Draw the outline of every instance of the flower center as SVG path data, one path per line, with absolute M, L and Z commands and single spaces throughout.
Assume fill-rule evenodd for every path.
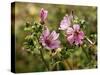
M 46 39 L 45 42 L 48 46 L 50 45 L 51 41 L 48 39 Z
M 79 35 L 79 32 L 77 31 L 75 31 L 74 35 L 77 36 Z

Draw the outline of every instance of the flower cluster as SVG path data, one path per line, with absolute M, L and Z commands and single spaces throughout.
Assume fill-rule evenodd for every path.
M 77 45 L 81 45 L 83 42 L 84 36 L 84 32 L 80 29 L 80 25 L 78 24 L 73 24 L 72 26 L 73 16 L 71 15 L 68 15 L 64 16 L 63 20 L 61 20 L 59 29 L 62 30 L 64 30 L 66 33 L 66 38 L 68 42 L 72 45 L 73 44 Z M 60 47 L 60 41 L 58 40 L 59 36 L 59 33 L 56 33 L 56 31 L 54 29 L 51 33 L 47 26 L 44 28 L 44 30 L 41 36 L 40 37 L 40 43 L 42 43 L 42 47 L 43 46 L 48 49 L 55 49 Z M 43 7 L 40 11 L 40 17 L 41 21 L 40 22 L 41 24 L 45 24 L 45 20 L 47 19 L 48 11 L 43 9 Z
M 84 38 L 84 33 L 81 29 L 80 31 L 80 25 L 78 24 L 73 24 L 72 26 L 71 22 L 74 20 L 69 16 L 68 15 L 64 17 L 60 24 L 60 28 L 58 29 L 63 30 L 66 32 L 66 37 L 68 42 L 72 45 L 73 44 L 78 45 L 80 45 L 84 42 L 82 41 Z
M 33 54 L 40 54 L 41 58 L 44 63 L 44 67 L 45 65 L 47 69 L 51 71 L 56 66 L 57 66 L 57 70 L 59 69 L 58 66 L 61 64 L 58 64 L 63 62 L 66 63 L 68 62 L 64 61 L 68 59 L 66 58 L 70 58 L 67 60 L 69 61 L 68 64 L 69 65 L 70 61 L 69 59 L 72 59 L 74 56 L 73 52 L 76 51 L 75 54 L 75 56 L 79 56 L 80 57 L 82 53 L 80 52 L 85 52 L 83 53 L 87 55 L 86 56 L 85 59 L 86 57 L 89 58 L 89 56 L 87 56 L 88 52 L 87 54 L 86 52 L 89 50 L 85 51 L 85 48 L 89 48 L 85 46 L 88 44 L 86 43 L 85 39 L 86 40 L 92 45 L 90 46 L 94 46 L 94 44 L 89 38 L 85 36 L 85 34 L 82 29 L 81 26 L 82 28 L 80 21 L 76 20 L 76 16 L 72 16 L 74 15 L 72 13 L 68 15 L 65 15 L 61 21 L 59 26 L 58 31 L 52 30 L 49 29 L 49 26 L 47 26 L 46 21 L 47 23 L 48 11 L 43 8 L 41 8 L 39 16 L 40 20 L 38 24 L 38 22 L 26 23 L 26 26 L 24 30 L 26 31 L 26 36 L 24 45 L 28 52 L 31 52 Z M 44 56 L 48 55 L 46 56 L 48 56 L 48 60 L 46 61 L 46 58 Z M 69 70 L 70 69 L 73 69 L 73 67 L 69 66 Z M 52 63 L 48 63 L 47 61 L 49 61 Z M 46 49 L 48 50 L 48 53 L 45 52 L 47 52 Z M 80 66 L 79 64 L 78 69 Z M 45 55 L 43 54 L 46 53 Z M 84 56 L 83 54 L 82 57 Z M 64 37 L 63 35 L 64 33 Z M 84 41 L 84 44 L 83 42 Z M 94 57 L 94 54 L 93 55 Z M 83 59 L 82 60 L 83 62 Z M 94 59 L 93 60 L 94 62 Z M 90 61 L 89 62 L 90 64 Z
M 44 29 L 42 35 L 40 37 L 40 42 L 42 45 L 43 46 L 48 49 L 56 49 L 60 47 L 60 42 L 58 38 L 59 38 L 59 33 L 56 33 L 56 31 L 54 29 L 51 33 L 48 27 L 46 26 L 44 26 Z M 40 23 L 43 24 L 44 24 L 48 14 L 48 11 L 43 9 L 43 7 L 40 12 L 40 19 L 41 19 Z

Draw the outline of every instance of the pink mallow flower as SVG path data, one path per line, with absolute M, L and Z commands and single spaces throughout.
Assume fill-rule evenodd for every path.
M 73 27 L 74 28 L 69 27 L 66 32 L 67 34 L 67 38 L 68 42 L 72 45 L 74 42 L 75 45 L 79 45 L 80 43 L 80 45 L 84 42 L 82 41 L 84 38 L 84 32 L 82 31 L 80 31 L 80 26 L 78 24 L 74 24 Z
M 62 30 L 66 30 L 71 24 L 71 21 L 70 16 L 66 15 L 67 16 L 64 16 L 63 20 L 61 20 L 60 24 L 60 28 L 58 29 Z
M 44 8 L 41 8 L 40 13 L 40 20 L 41 24 L 45 24 L 44 23 L 47 17 L 48 13 L 48 11 L 43 9 Z
M 51 32 L 51 34 L 49 30 L 46 26 L 46 29 L 45 29 L 40 37 L 40 42 L 42 45 L 43 46 L 48 49 L 56 49 L 60 47 L 60 41 L 58 40 L 59 34 L 54 31 Z

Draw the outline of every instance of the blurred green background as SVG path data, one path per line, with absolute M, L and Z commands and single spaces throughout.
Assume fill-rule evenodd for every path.
M 79 17 L 81 19 L 85 19 L 86 23 L 85 28 L 87 29 L 83 29 L 85 33 L 85 35 L 87 35 L 92 41 L 97 43 L 97 7 L 87 6 L 82 6 L 66 5 L 61 5 L 51 4 L 35 3 L 24 3 L 16 2 L 15 5 L 15 12 L 16 13 L 12 12 L 13 17 L 15 15 L 15 28 L 16 44 L 16 72 L 34 72 L 45 71 L 44 68 L 45 68 L 43 63 L 40 57 L 41 56 L 28 54 L 23 50 L 23 44 L 25 36 L 24 29 L 25 24 L 26 22 L 30 22 L 34 21 L 38 22 L 40 21 L 39 16 L 40 9 L 43 8 L 47 10 L 48 10 L 48 19 L 46 23 L 52 31 L 54 28 L 56 31 L 58 27 L 59 29 L 60 22 L 66 14 L 70 13 L 73 9 L 75 15 Z M 88 68 L 87 66 L 85 67 L 84 65 L 84 68 Z M 14 19 L 12 19 L 12 23 L 14 20 Z M 90 67 L 91 68 L 96 68 L 92 66 L 93 67 Z M 14 7 L 12 7 L 13 9 L 14 11 Z M 62 40 L 64 39 L 62 38 L 61 38 Z M 95 63 L 96 65 L 96 60 Z M 87 64 L 86 61 L 85 63 Z M 79 63 L 80 65 L 80 62 Z

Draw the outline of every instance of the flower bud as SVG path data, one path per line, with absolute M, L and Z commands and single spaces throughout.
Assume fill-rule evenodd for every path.
M 48 14 L 48 11 L 43 9 L 43 7 L 40 11 L 40 23 L 43 24 L 44 24 Z

